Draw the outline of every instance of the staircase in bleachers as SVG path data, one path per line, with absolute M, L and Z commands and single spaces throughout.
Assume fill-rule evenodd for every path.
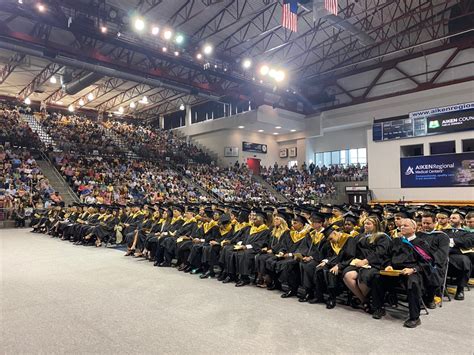
M 26 114 L 21 114 L 21 119 L 28 124 L 32 131 L 36 133 L 40 139 L 43 144 L 47 147 L 48 147 L 52 146 L 54 151 L 59 151 L 57 145 L 50 135 L 45 131 L 40 123 L 35 117 L 34 115 Z
M 260 184 L 274 196 L 275 196 L 280 203 L 289 203 L 290 201 L 289 199 L 284 196 L 260 176 L 256 175 L 252 175 L 252 180 Z
M 133 159 L 139 159 L 139 156 L 134 152 L 130 149 L 130 147 L 129 142 L 123 142 L 125 141 L 121 138 L 112 130 L 104 127 L 103 129 L 106 137 L 123 151 L 128 158 Z

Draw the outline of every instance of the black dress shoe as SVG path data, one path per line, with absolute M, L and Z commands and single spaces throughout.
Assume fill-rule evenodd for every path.
M 297 295 L 297 292 L 293 290 L 290 290 L 285 293 L 281 295 L 281 298 L 287 298 L 292 297 Z
M 332 309 L 336 307 L 336 300 L 331 298 L 327 300 L 326 304 L 326 308 L 328 309 Z
M 426 305 L 427 308 L 430 309 L 436 309 L 436 307 L 437 307 L 435 302 L 433 301 L 429 302 Z
M 170 267 L 171 266 L 170 263 L 166 262 L 163 262 L 159 264 L 159 267 Z
M 250 280 L 240 280 L 236 283 L 235 287 L 242 287 L 250 284 Z
M 458 291 L 457 291 L 454 297 L 455 300 L 459 300 L 460 301 L 464 300 L 464 291 L 462 290 Z
M 197 274 L 201 273 L 202 270 L 199 268 L 195 268 L 197 269 L 192 269 L 191 272 L 191 274 Z
M 224 284 L 229 283 L 234 281 L 234 278 L 230 276 L 228 276 L 222 281 Z
M 227 275 L 226 273 L 221 273 L 217 279 L 219 281 L 224 281 L 226 279 Z
M 185 273 L 190 273 L 192 271 L 192 267 L 191 266 L 187 266 L 183 271 Z
M 372 318 L 377 319 L 381 319 L 386 314 L 385 309 L 381 308 L 380 309 L 376 309 L 372 315 Z
M 270 291 L 274 290 L 279 289 L 279 286 L 277 282 L 272 282 L 267 288 L 267 290 L 271 290 Z
M 415 328 L 420 325 L 421 325 L 421 320 L 418 318 L 415 320 L 408 319 L 408 320 L 404 322 L 404 327 L 411 328 Z
M 203 274 L 199 276 L 201 277 L 199 278 L 203 279 L 213 277 L 213 273 L 212 275 L 211 271 L 208 271 Z
M 307 294 L 303 297 L 298 299 L 298 301 L 303 303 L 305 302 L 309 302 L 309 300 L 313 298 L 312 295 L 308 294 Z
M 307 302 L 310 304 L 314 304 L 323 303 L 325 302 L 324 298 L 320 297 L 316 297 L 311 299 Z
M 186 269 L 187 266 L 184 264 L 182 264 L 179 268 L 178 266 L 178 271 L 184 271 L 182 270 Z

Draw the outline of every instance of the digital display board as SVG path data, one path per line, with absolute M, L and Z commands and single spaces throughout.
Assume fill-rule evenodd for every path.
M 242 149 L 243 151 L 256 153 L 267 154 L 267 145 L 265 144 L 254 143 L 248 142 L 242 142 Z
M 467 153 L 434 155 L 418 157 L 401 158 L 400 162 L 401 184 L 401 188 L 438 187 L 474 187 L 474 152 Z

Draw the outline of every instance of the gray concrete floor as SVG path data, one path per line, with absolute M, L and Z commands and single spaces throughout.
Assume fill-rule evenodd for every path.
M 28 353 L 256 353 L 440 353 L 472 354 L 474 349 L 473 315 L 474 291 L 467 292 L 465 302 L 450 302 L 422 317 L 422 326 L 415 329 L 402 328 L 402 315 L 391 315 L 380 321 L 374 320 L 364 313 L 342 305 L 327 311 L 323 305 L 299 304 L 296 299 L 280 299 L 280 292 L 271 292 L 251 287 L 236 288 L 211 279 L 201 280 L 196 276 L 180 273 L 173 269 L 153 268 L 149 262 L 124 257 L 122 252 L 111 249 L 77 246 L 24 230 L 0 229 L 1 285 L 0 293 L 1 311 L 0 320 L 1 332 L 0 351 L 7 354 Z

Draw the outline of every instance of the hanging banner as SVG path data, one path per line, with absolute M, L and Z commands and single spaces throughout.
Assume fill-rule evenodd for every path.
M 468 152 L 470 153 L 448 154 L 418 157 L 401 158 L 400 162 L 401 172 L 401 188 L 408 188 L 433 187 L 463 187 L 474 186 L 474 152 Z
M 258 143 L 245 142 L 246 141 L 242 142 L 242 150 L 246 152 L 251 152 L 256 153 L 267 154 L 267 145 Z

